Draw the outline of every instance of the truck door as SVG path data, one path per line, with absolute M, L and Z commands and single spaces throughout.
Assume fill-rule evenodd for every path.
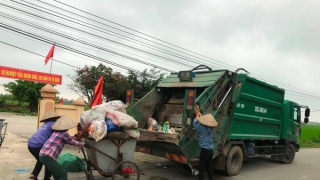
M 297 105 L 293 103 L 291 103 L 290 109 L 291 107 L 290 114 L 290 120 L 288 126 L 287 132 L 290 139 L 296 139 L 296 141 L 299 137 L 300 125 L 301 121 L 300 114 L 300 107 Z

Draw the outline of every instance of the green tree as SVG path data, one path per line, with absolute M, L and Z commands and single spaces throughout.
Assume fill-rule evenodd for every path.
M 20 80 L 15 80 L 17 81 L 7 83 L 3 85 L 6 91 L 7 91 L 12 94 L 14 99 L 18 101 L 20 105 L 23 102 L 27 102 L 29 105 L 30 112 L 37 112 L 38 108 L 37 109 L 38 103 L 38 99 L 40 98 L 40 94 L 39 90 L 46 84 L 42 83 L 36 83 L 36 82 Z
M 160 70 L 157 70 L 154 68 L 150 70 L 145 70 L 141 73 L 139 74 L 132 71 L 129 71 L 129 74 L 127 78 L 129 85 L 130 88 L 134 90 L 134 97 L 138 99 L 142 98 L 145 95 L 150 91 L 157 85 L 159 84 L 159 82 L 163 80 L 166 75 L 166 74 L 161 72 Z
M 104 103 L 105 102 L 113 100 L 121 100 L 125 103 L 126 93 L 127 89 L 134 89 L 134 96 L 137 98 L 141 98 L 153 88 L 164 78 L 165 74 L 160 72 L 155 69 L 145 70 L 141 73 L 136 73 L 130 70 L 127 77 L 118 72 L 114 72 L 111 68 L 107 67 L 102 64 L 97 65 L 99 66 L 86 66 L 83 68 L 75 71 L 77 75 L 70 76 L 72 80 L 72 84 L 68 84 L 68 88 L 82 97 L 87 105 L 90 105 L 94 97 L 94 90 L 101 75 L 104 74 L 103 99 Z
M 14 99 L 12 95 L 10 94 L 1 94 L 0 97 L 0 108 L 3 108 L 5 105 L 6 104 L 10 103 L 13 104 Z
M 111 68 L 107 67 L 102 64 L 97 65 L 99 66 L 86 66 L 83 68 L 75 71 L 77 75 L 70 76 L 72 80 L 72 84 L 68 84 L 68 88 L 82 97 L 87 105 L 90 105 L 94 97 L 94 90 L 101 75 L 104 75 L 103 96 L 103 100 L 104 102 L 112 100 L 120 100 L 125 101 L 125 93 L 128 88 L 128 84 L 125 76 L 118 72 L 114 72 Z

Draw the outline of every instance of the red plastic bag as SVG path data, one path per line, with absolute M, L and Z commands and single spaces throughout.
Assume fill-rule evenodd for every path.
M 132 169 L 130 168 L 124 168 L 122 169 L 123 173 L 134 174 Z

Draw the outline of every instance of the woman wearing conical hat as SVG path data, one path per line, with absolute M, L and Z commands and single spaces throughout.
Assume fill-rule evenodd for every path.
M 55 180 L 67 180 L 67 173 L 65 169 L 57 162 L 57 160 L 65 144 L 68 144 L 80 147 L 84 147 L 90 148 L 90 146 L 81 142 L 75 140 L 71 137 L 67 131 L 69 129 L 73 128 L 77 126 L 77 123 L 74 122 L 65 116 L 61 116 L 52 126 L 52 128 L 54 132 L 51 136 L 46 142 L 42 148 L 39 154 L 39 159 L 52 174 Z
M 43 164 L 40 162 L 39 157 L 39 153 L 41 149 L 45 143 L 51 136 L 54 131 L 53 131 L 51 127 L 57 119 L 61 117 L 61 116 L 54 112 L 50 111 L 48 111 L 42 118 L 40 121 L 45 123 L 32 135 L 28 142 L 28 149 L 29 151 L 36 159 L 37 160 L 33 170 L 29 178 L 31 179 L 38 180 L 37 176 L 38 176 L 42 168 Z M 50 172 L 46 167 L 44 175 L 44 180 L 50 180 L 51 174 Z
M 200 112 L 200 108 L 199 105 L 194 106 L 196 107 L 194 112 L 196 116 L 193 122 L 193 126 L 198 132 L 199 144 L 200 150 L 201 148 L 199 159 L 199 174 L 198 178 L 199 180 L 203 180 L 204 178 L 204 172 L 207 171 L 209 180 L 213 180 L 213 166 L 212 162 L 213 154 L 213 150 L 214 144 L 213 139 L 214 129 L 217 125 L 217 123 L 213 116 L 209 114 L 202 116 Z

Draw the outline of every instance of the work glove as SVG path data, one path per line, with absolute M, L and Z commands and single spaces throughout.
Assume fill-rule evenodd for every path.
M 90 149 L 91 147 L 92 146 L 88 143 L 86 143 L 85 142 L 84 147 Z

